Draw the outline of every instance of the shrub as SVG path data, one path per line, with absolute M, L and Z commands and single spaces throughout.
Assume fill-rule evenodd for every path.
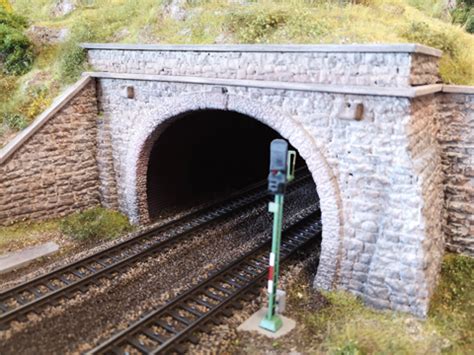
M 7 12 L 11 13 L 13 10 L 11 5 L 8 0 L 0 0 L 0 8 L 2 8 Z
M 2 114 L 2 117 L 3 125 L 9 127 L 10 129 L 17 130 L 21 130 L 27 127 L 29 123 L 27 118 L 21 114 L 17 113 L 16 113 L 7 112 Z
M 108 239 L 116 237 L 132 229 L 126 217 L 122 214 L 116 211 L 110 210 L 100 207 L 95 207 L 85 211 L 74 213 L 64 219 L 60 223 L 60 229 L 62 233 L 78 241 L 85 241 L 93 239 Z
M 0 24 L 3 24 L 16 29 L 21 30 L 26 28 L 28 24 L 26 18 L 23 17 L 10 12 L 0 7 Z
M 68 82 L 75 81 L 85 69 L 86 57 L 86 51 L 78 45 L 82 42 L 95 40 L 96 36 L 96 33 L 88 23 L 82 22 L 72 28 L 70 39 L 62 45 L 59 64 L 59 75 Z
M 33 119 L 47 108 L 51 103 L 51 98 L 49 97 L 48 90 L 45 86 L 38 87 L 32 88 L 28 91 L 28 96 L 30 99 L 24 111 L 27 118 L 31 120 Z
M 440 61 L 440 74 L 444 82 L 448 83 L 465 84 L 469 84 L 474 74 L 474 68 L 472 65 L 472 57 L 468 47 L 464 47 L 465 44 L 468 45 L 458 33 L 462 31 L 454 31 L 441 27 L 431 27 L 423 22 L 412 22 L 400 35 L 409 41 L 423 44 L 443 50 L 443 55 Z
M 400 34 L 409 41 L 419 43 L 442 50 L 444 53 L 454 57 L 458 55 L 459 50 L 456 35 L 439 29 L 432 28 L 423 22 L 413 22 Z
M 256 12 L 248 12 L 232 13 L 229 15 L 228 24 L 229 28 L 232 32 L 236 33 L 240 40 L 245 43 L 256 43 L 267 42 L 269 36 L 288 20 L 288 14 L 285 12 L 280 10 L 270 11 L 265 11 L 261 10 Z
M 71 82 L 77 79 L 84 70 L 84 66 L 86 57 L 86 53 L 84 49 L 79 47 L 78 43 L 70 42 L 63 47 L 62 54 L 59 64 L 59 73 L 61 77 L 65 79 L 66 82 Z
M 470 33 L 474 33 L 474 0 L 464 0 L 462 1 L 458 1 L 456 8 L 451 12 L 452 19 L 453 23 L 456 23 L 464 26 L 465 30 Z
M 22 17 L 7 13 L 2 9 L 0 7 L 0 62 L 2 65 L 2 72 L 6 74 L 21 75 L 28 71 L 31 67 L 34 58 L 31 43 L 23 32 L 26 22 Z

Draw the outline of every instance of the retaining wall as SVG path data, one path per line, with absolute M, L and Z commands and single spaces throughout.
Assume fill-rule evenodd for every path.
M 24 220 L 42 219 L 62 216 L 100 203 L 98 171 L 96 162 L 97 146 L 97 103 L 95 85 L 95 79 L 85 78 L 63 95 L 42 115 L 31 125 L 0 151 L 0 224 L 6 224 Z

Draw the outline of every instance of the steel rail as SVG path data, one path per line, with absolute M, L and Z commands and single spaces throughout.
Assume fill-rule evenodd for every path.
M 208 325 L 221 323 L 220 318 L 224 316 L 230 316 L 234 309 L 242 309 L 240 302 L 246 295 L 260 285 L 267 275 L 268 254 L 271 241 L 266 241 L 251 251 L 214 273 L 208 278 L 170 301 L 158 309 L 150 313 L 85 354 L 127 354 L 133 350 L 143 354 L 180 353 L 184 352 L 188 342 L 196 344 L 199 340 L 194 333 L 209 332 Z M 321 224 L 319 206 L 318 209 L 285 230 L 281 250 L 281 260 L 285 261 L 297 251 L 312 241 L 321 238 Z
M 115 273 L 120 272 L 137 261 L 150 256 L 192 235 L 197 231 L 219 220 L 264 202 L 268 197 L 264 189 L 265 183 L 261 182 L 246 189 L 241 193 L 217 203 L 203 208 L 182 218 L 145 232 L 112 247 L 33 279 L 17 286 L 0 294 L 0 329 L 6 329 L 12 320 L 24 321 L 28 313 L 33 312 L 37 313 L 43 305 L 55 305 L 62 299 L 71 297 L 78 291 L 85 292 L 90 285 L 97 284 L 102 278 L 113 278 Z M 296 183 L 290 186 L 291 191 L 309 180 L 309 175 L 303 175 Z M 175 235 L 153 243 L 159 233 L 164 233 L 171 230 Z

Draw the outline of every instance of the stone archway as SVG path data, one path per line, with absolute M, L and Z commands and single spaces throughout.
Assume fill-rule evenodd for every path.
M 333 289 L 337 284 L 342 254 L 343 242 L 342 202 L 336 179 L 319 148 L 315 138 L 305 130 L 305 128 L 290 116 L 278 111 L 267 105 L 236 95 L 231 95 L 224 93 L 209 92 L 184 95 L 166 100 L 158 107 L 153 109 L 153 114 L 147 114 L 148 119 L 142 121 L 130 138 L 128 146 L 126 159 L 127 163 L 123 178 L 124 187 L 123 192 L 123 208 L 134 223 L 142 222 L 148 219 L 145 211 L 146 169 L 153 143 L 173 119 L 190 111 L 207 110 L 233 111 L 254 118 L 277 132 L 294 146 L 305 161 L 315 182 L 320 201 L 323 228 L 320 260 L 317 275 L 315 281 L 315 286 L 325 289 Z

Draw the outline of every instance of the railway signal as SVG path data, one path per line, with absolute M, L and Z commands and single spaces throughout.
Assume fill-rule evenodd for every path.
M 268 309 L 264 319 L 260 322 L 260 327 L 273 332 L 278 331 L 282 325 L 282 321 L 276 312 L 277 308 L 277 298 L 276 296 L 279 272 L 280 252 L 283 213 L 284 197 L 286 185 L 294 179 L 294 175 L 296 158 L 296 151 L 288 151 L 288 143 L 282 139 L 276 139 L 272 141 L 270 148 L 270 172 L 268 178 L 268 191 L 275 196 L 274 201 L 269 203 L 269 211 L 274 214 L 272 241 L 272 248 L 269 259 L 268 282 Z

